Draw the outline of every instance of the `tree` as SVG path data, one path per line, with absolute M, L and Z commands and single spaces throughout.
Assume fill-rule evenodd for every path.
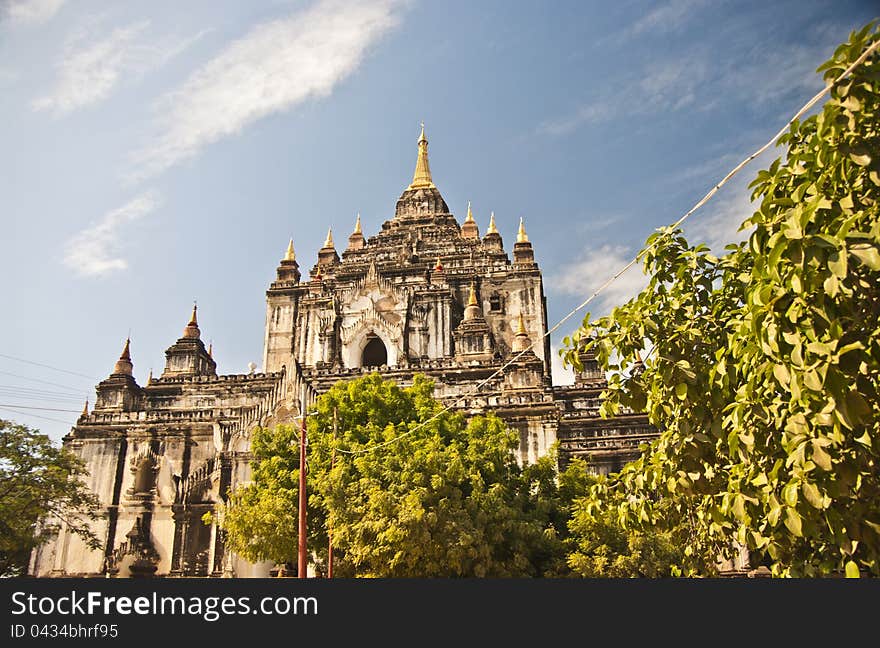
M 593 501 L 582 496 L 591 487 L 602 482 L 605 476 L 590 476 L 585 487 L 579 490 L 571 510 L 568 564 L 577 575 L 592 578 L 630 578 L 643 577 L 654 578 L 680 575 L 684 559 L 685 535 L 680 528 L 669 530 L 629 528 L 621 523 L 616 510 L 605 501 L 600 509 L 594 510 Z
M 380 577 L 489 576 L 532 576 L 565 574 L 565 523 L 569 515 L 556 482 L 552 456 L 524 470 L 514 460 L 517 437 L 494 415 L 466 418 L 446 411 L 433 397 L 433 382 L 417 374 L 411 387 L 402 388 L 373 374 L 337 384 L 318 399 L 314 415 L 308 417 L 308 492 L 309 546 L 321 567 L 326 562 L 328 530 L 333 536 L 335 574 Z M 295 556 L 298 465 L 297 429 L 280 425 L 273 430 L 259 430 L 253 439 L 254 483 L 235 491 L 222 515 L 229 548 L 248 558 L 290 562 Z
M 686 533 L 685 573 L 710 573 L 718 553 L 729 554 L 734 543 L 749 549 L 755 559 L 769 566 L 775 575 L 880 574 L 880 206 L 880 114 L 878 110 L 880 59 L 876 51 L 846 79 L 832 87 L 831 96 L 819 113 L 793 125 L 779 141 L 788 151 L 751 183 L 760 207 L 742 226 L 753 229 L 747 242 L 729 246 L 719 259 L 703 245 L 690 246 L 679 230 L 661 229 L 650 237 L 640 255 L 651 281 L 642 293 L 604 318 L 585 323 L 567 344 L 566 360 L 576 365 L 580 346 L 596 349 L 602 367 L 613 372 L 602 408 L 606 414 L 627 407 L 646 411 L 661 434 L 644 455 L 609 480 L 595 484 L 580 509 L 600 521 L 605 514 L 618 515 L 628 529 Z M 829 84 L 880 37 L 872 23 L 850 37 L 819 70 Z M 645 345 L 653 348 L 642 372 L 630 371 Z
M 100 543 L 92 531 L 89 522 L 98 518 L 99 505 L 96 498 L 81 479 L 84 474 L 84 466 L 73 453 L 66 449 L 55 447 L 48 436 L 26 426 L 0 419 L 0 577 L 21 575 L 26 571 L 31 551 L 58 532 L 62 522 L 66 524 L 67 530 L 80 536 L 93 548 L 100 548 Z

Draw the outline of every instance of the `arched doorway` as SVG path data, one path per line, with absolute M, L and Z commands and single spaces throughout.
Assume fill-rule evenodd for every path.
M 377 367 L 387 364 L 387 350 L 381 339 L 378 336 L 372 335 L 368 337 L 368 341 L 363 350 L 361 366 L 366 367 Z

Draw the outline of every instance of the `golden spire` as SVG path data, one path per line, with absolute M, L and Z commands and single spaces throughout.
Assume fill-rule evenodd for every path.
M 516 334 L 519 335 L 528 335 L 526 330 L 522 313 L 520 313 L 518 318 L 518 322 Z
M 437 271 L 441 271 L 443 270 L 443 266 L 442 266 L 440 257 L 438 255 L 436 262 L 436 264 L 434 270 Z
M 472 281 L 470 288 L 469 298 L 467 306 L 479 306 L 475 289 L 475 285 Z
M 498 231 L 496 227 L 494 215 L 494 211 L 491 212 L 489 225 L 487 230 L 487 234 L 498 234 Z
M 465 222 L 475 222 L 473 216 L 471 207 L 471 203 L 472 202 L 468 201 L 467 216 Z
M 122 352 L 119 359 L 130 362 L 131 358 L 130 357 L 130 338 L 127 338 Z
M 433 188 L 434 184 L 432 180 L 428 159 L 428 154 L 427 150 L 428 144 L 424 129 L 424 123 L 422 123 L 421 133 L 418 142 L 418 154 L 416 167 L 414 173 L 413 180 L 407 189 L 428 188 Z
M 519 229 L 517 235 L 517 243 L 528 243 L 529 240 L 524 227 L 524 222 L 522 216 L 520 219 Z
M 84 408 L 82 412 L 81 417 L 88 417 L 89 413 L 88 408 L 88 403 L 90 402 L 86 398 Z
M 197 304 L 194 303 L 191 319 L 186 326 L 183 333 L 183 338 L 200 338 L 200 332 L 197 321 Z
M 295 261 L 295 253 L 293 243 L 291 238 L 285 254 L 284 261 Z
M 127 338 L 122 352 L 114 367 L 113 373 L 118 374 L 131 375 L 132 373 L 133 366 L 130 355 L 130 338 Z
M 332 227 L 328 228 L 328 233 L 326 239 L 324 243 L 323 248 L 333 248 L 334 244 L 332 236 Z
M 362 234 L 361 221 L 360 213 L 358 211 L 357 215 L 356 222 L 353 234 Z

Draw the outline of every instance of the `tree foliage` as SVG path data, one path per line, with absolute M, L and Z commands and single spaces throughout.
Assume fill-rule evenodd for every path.
M 517 576 L 559 575 L 567 572 L 564 543 L 570 504 L 577 490 L 578 477 L 574 469 L 557 482 L 553 455 L 523 469 L 518 466 L 513 453 L 518 439 L 495 415 L 477 416 L 466 421 L 462 415 L 442 411 L 442 405 L 432 397 L 433 382 L 417 374 L 411 387 L 403 388 L 374 374 L 336 385 L 318 399 L 314 414 L 308 417 L 307 487 L 308 491 L 309 549 L 320 568 L 326 564 L 328 531 L 333 535 L 335 575 L 376 577 Z M 279 426 L 273 430 L 259 430 L 253 439 L 254 483 L 237 490 L 222 515 L 229 547 L 247 558 L 293 562 L 296 551 L 296 510 L 298 470 L 297 430 L 292 426 Z
M 84 467 L 77 457 L 67 449 L 54 446 L 48 436 L 26 426 L 0 419 L 0 576 L 13 576 L 25 573 L 31 551 L 57 533 L 62 523 L 66 524 L 67 530 L 80 536 L 93 548 L 98 548 L 101 544 L 90 528 L 89 521 L 98 518 L 99 503 L 83 481 Z
M 880 56 L 875 52 L 846 79 L 832 88 L 831 96 L 819 113 L 793 125 L 779 141 L 788 151 L 751 183 L 760 207 L 742 226 L 752 230 L 747 242 L 729 246 L 718 259 L 703 245 L 690 246 L 679 230 L 661 229 L 649 238 L 641 256 L 651 281 L 642 293 L 604 318 L 585 323 L 567 344 L 566 360 L 576 365 L 578 347 L 594 348 L 604 368 L 613 372 L 602 411 L 608 414 L 625 407 L 646 411 L 661 435 L 643 456 L 611 479 L 593 485 L 588 497 L 578 505 L 580 514 L 599 521 L 617 515 L 628 529 L 677 534 L 687 539 L 684 573 L 711 573 L 717 556 L 738 543 L 777 575 L 808 576 L 838 573 L 880 572 L 880 219 L 878 215 L 880 192 Z M 819 68 L 828 84 L 842 73 L 880 34 L 869 24 L 836 50 L 831 60 Z M 630 370 L 645 345 L 653 348 L 642 373 Z

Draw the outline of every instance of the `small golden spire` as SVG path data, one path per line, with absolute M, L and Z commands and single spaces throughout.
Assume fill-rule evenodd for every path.
M 130 338 L 127 338 L 123 349 L 119 359 L 130 362 L 131 358 L 130 357 Z
M 89 401 L 86 398 L 84 408 L 82 412 L 81 417 L 88 417 L 89 413 L 88 408 Z
M 487 234 L 498 234 L 498 231 L 496 227 L 494 215 L 494 211 L 491 212 L 489 225 L 487 230 Z
M 323 248 L 333 248 L 334 244 L 332 236 L 332 227 L 328 228 L 328 233 L 326 239 L 324 243 Z
M 131 375 L 132 373 L 133 366 L 130 355 L 130 338 L 127 338 L 123 349 L 119 359 L 117 361 L 114 366 L 113 374 Z
M 285 254 L 284 261 L 295 261 L 295 253 L 292 238 L 291 238 Z
M 516 334 L 519 335 L 528 335 L 526 330 L 522 313 L 520 313 L 518 318 L 518 322 Z
M 418 142 L 418 153 L 417 162 L 413 177 L 413 180 L 407 189 L 428 188 L 433 188 L 434 184 L 432 180 L 428 159 L 428 150 L 427 152 L 428 143 L 424 129 L 424 123 L 422 123 L 421 133 Z
M 353 234 L 362 234 L 361 221 L 360 213 L 358 211 L 357 215 L 356 222 Z
M 197 304 L 194 303 L 191 319 L 186 326 L 183 333 L 183 337 L 188 338 L 200 338 L 200 330 L 197 321 Z
M 470 290 L 468 302 L 467 306 L 479 306 L 478 300 L 477 300 L 475 288 L 475 285 L 472 281 L 470 288 Z
M 435 271 L 441 271 L 443 270 L 443 266 L 442 266 L 440 257 L 438 255 L 436 262 L 436 264 L 434 268 Z
M 153 379 L 153 370 L 154 369 L 150 368 L 148 378 L 147 384 L 148 384 L 152 383 Z
M 524 221 L 522 217 L 521 217 L 518 231 L 517 236 L 517 243 L 528 243 L 529 240 L 524 227 Z
M 473 216 L 471 207 L 471 203 L 472 202 L 468 201 L 467 216 L 465 222 L 475 222 Z

